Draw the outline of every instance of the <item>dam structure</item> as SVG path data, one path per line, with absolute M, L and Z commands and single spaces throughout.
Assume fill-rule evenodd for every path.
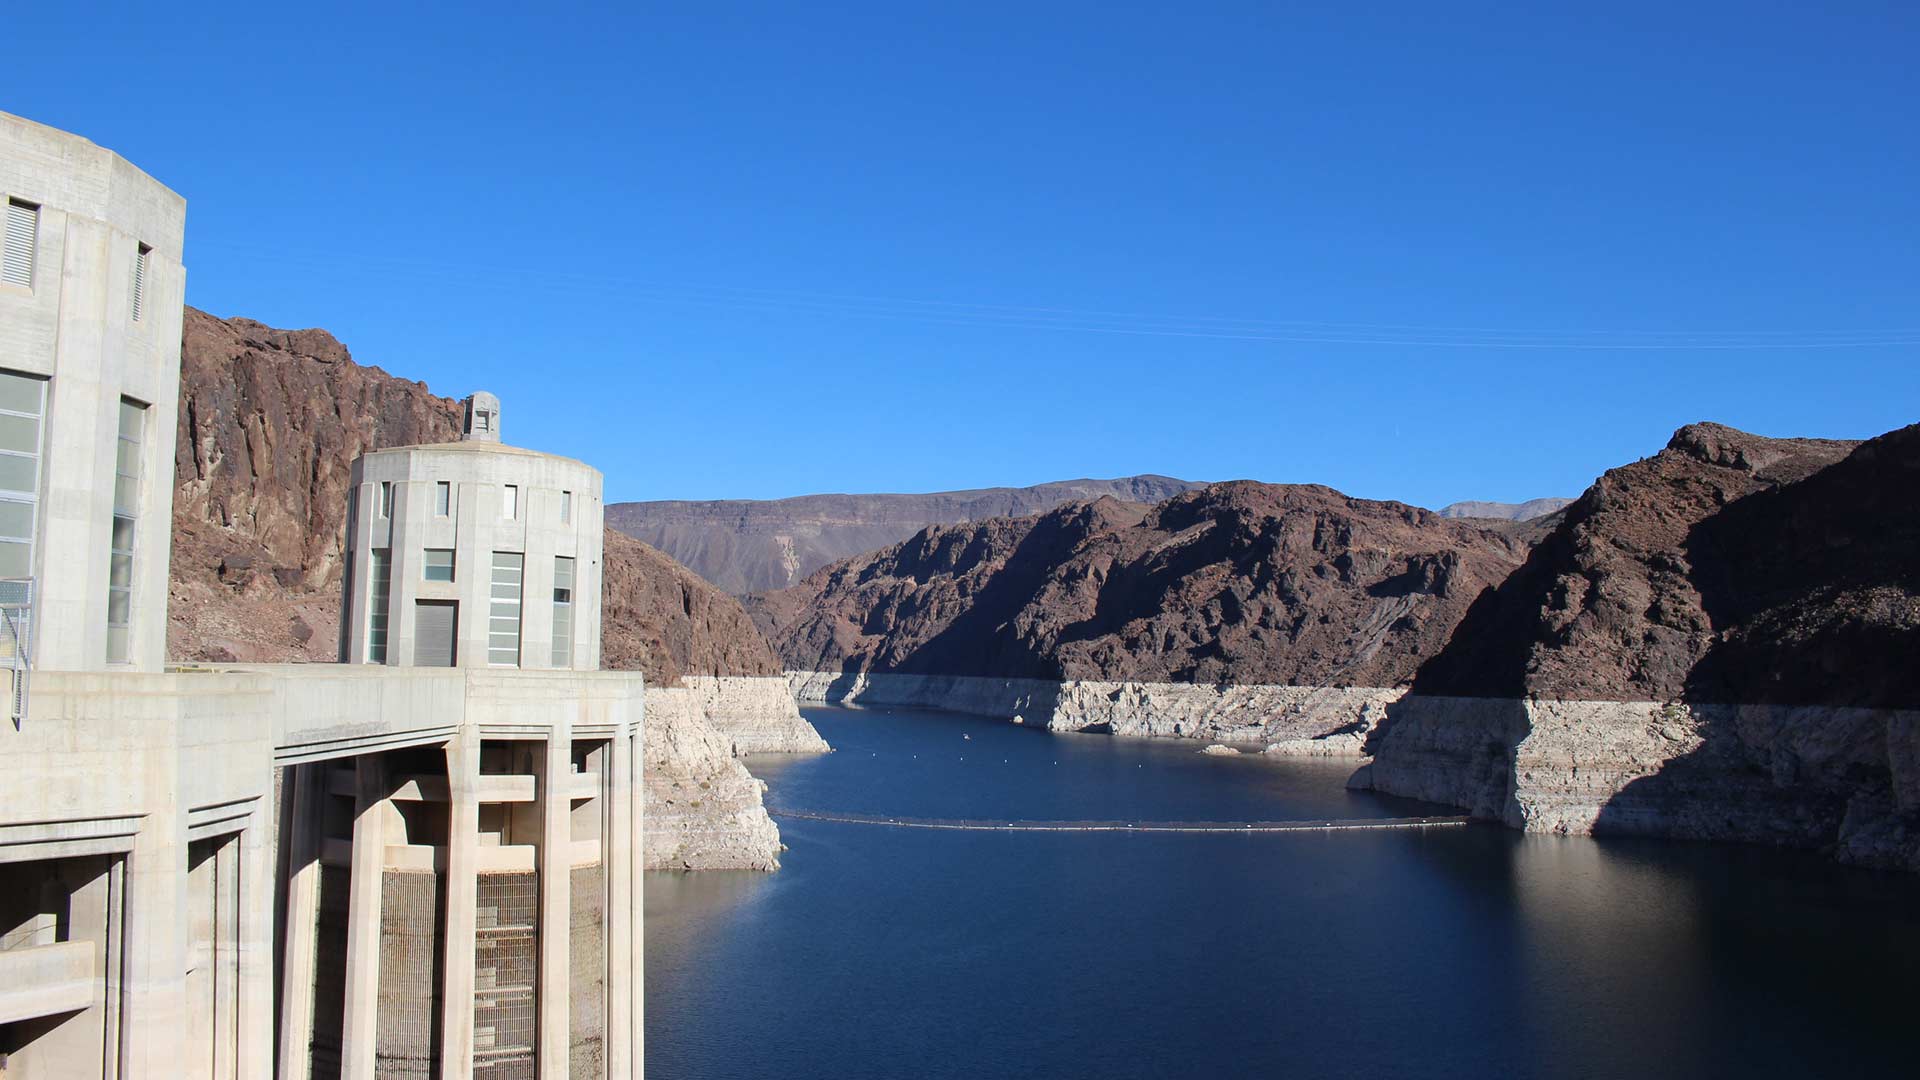
M 628 1080 L 641 1072 L 639 743 L 645 695 L 640 674 L 600 671 L 601 474 L 583 463 L 501 444 L 499 400 L 474 394 L 461 443 L 371 451 L 353 465 L 339 664 L 168 666 L 165 640 L 184 281 L 185 201 L 117 155 L 79 137 L 0 113 L 0 694 L 0 1076 L 9 1080 L 507 1078 Z

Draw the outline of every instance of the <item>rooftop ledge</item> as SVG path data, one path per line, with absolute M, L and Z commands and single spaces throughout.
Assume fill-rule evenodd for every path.
M 644 680 L 640 672 L 466 668 L 415 668 L 349 664 L 181 664 L 162 673 L 37 671 L 34 675 L 28 716 L 12 736 L 29 741 L 85 726 L 127 747 L 170 727 L 181 745 L 241 744 L 270 739 L 274 764 L 287 765 L 410 746 L 441 744 L 466 729 L 484 738 L 545 740 L 556 727 L 570 727 L 574 738 L 610 737 L 639 730 L 644 704 Z

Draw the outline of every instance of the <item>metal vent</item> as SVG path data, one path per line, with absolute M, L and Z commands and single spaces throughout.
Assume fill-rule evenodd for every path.
M 4 248 L 0 252 L 0 282 L 31 288 L 36 240 L 38 207 L 15 200 L 9 200 L 6 207 L 6 218 L 4 228 Z

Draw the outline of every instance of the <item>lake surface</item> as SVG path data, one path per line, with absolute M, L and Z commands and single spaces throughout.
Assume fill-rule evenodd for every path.
M 1700 844 L 1529 837 L 1495 827 L 1239 835 L 940 831 L 782 819 L 783 870 L 646 876 L 645 1067 L 651 1080 L 751 1077 L 1518 1077 L 1910 1075 L 1920 1018 L 1910 996 L 1920 969 L 1920 880 L 1846 869 L 1805 854 Z M 910 710 L 805 710 L 837 754 L 750 759 L 775 808 L 943 818 L 1238 821 L 1408 816 L 1450 810 L 1343 789 L 1349 763 L 1199 755 L 1195 743 L 1047 733 L 984 719 Z

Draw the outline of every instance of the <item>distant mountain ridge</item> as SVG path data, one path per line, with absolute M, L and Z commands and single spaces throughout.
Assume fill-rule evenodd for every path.
M 1533 499 L 1518 503 L 1509 503 L 1486 501 L 1464 501 L 1452 503 L 1436 511 L 1443 518 L 1471 518 L 1525 521 L 1557 512 L 1572 503 L 1574 499 L 1555 497 Z
M 1409 505 L 1352 498 L 1327 487 L 1236 481 L 1178 495 L 1148 509 L 1110 499 L 1061 506 L 1042 515 L 928 528 L 905 542 L 824 568 L 791 589 L 747 598 L 748 607 L 789 668 L 810 671 L 1171 682 L 1391 686 L 1409 682 L 1420 663 L 1443 646 L 1471 603 L 1522 564 L 1541 527 L 1500 521 L 1455 521 Z
M 1042 514 L 1064 504 L 1111 498 L 1127 503 L 1150 505 L 1208 485 L 1159 475 L 1147 474 L 1111 479 L 1076 479 L 1022 487 L 1001 487 L 916 494 L 822 494 L 772 500 L 661 501 L 612 503 L 605 508 L 609 526 L 655 547 L 729 593 L 741 594 L 787 588 L 824 566 L 902 542 L 929 526 Z

